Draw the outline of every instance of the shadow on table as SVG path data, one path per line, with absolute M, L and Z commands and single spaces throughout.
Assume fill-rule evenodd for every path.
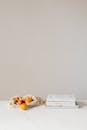
M 79 108 L 87 107 L 87 101 L 78 101 Z

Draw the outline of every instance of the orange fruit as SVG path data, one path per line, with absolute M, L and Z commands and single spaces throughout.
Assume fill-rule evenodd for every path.
M 28 108 L 28 106 L 24 103 L 23 102 L 20 106 L 21 109 L 23 110 L 27 110 Z
M 29 97 L 25 98 L 25 102 L 28 106 L 33 100 L 32 97 Z
M 20 105 L 26 102 L 23 100 L 18 100 L 18 105 Z

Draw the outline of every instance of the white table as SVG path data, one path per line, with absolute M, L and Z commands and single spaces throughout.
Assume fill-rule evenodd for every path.
M 0 101 L 0 130 L 87 130 L 87 102 L 83 102 L 81 103 L 82 107 L 78 109 L 50 109 L 44 106 L 42 106 L 36 107 L 26 111 L 23 111 L 19 109 L 14 108 L 10 108 L 7 101 Z

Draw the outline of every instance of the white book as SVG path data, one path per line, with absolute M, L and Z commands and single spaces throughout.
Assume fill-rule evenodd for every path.
M 76 106 L 47 106 L 47 108 L 54 109 L 72 109 L 79 108 L 79 105 L 74 105 Z
M 74 95 L 48 95 L 46 101 L 54 101 L 54 102 L 58 101 L 61 102 L 59 101 L 68 102 L 66 101 L 75 102 L 76 100 L 76 99 Z
M 67 102 L 69 101 L 65 102 L 53 102 L 49 101 L 51 102 L 47 101 L 46 104 L 48 106 L 75 106 L 75 102 Z

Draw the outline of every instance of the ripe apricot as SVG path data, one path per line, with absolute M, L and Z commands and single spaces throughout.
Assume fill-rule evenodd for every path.
M 22 105 L 20 104 L 24 103 L 23 100 L 18 100 L 18 105 Z
M 33 100 L 32 97 L 29 97 L 25 98 L 25 102 L 28 106 Z
M 23 102 L 20 106 L 21 109 L 23 110 L 27 110 L 28 108 L 28 106 L 24 103 Z

